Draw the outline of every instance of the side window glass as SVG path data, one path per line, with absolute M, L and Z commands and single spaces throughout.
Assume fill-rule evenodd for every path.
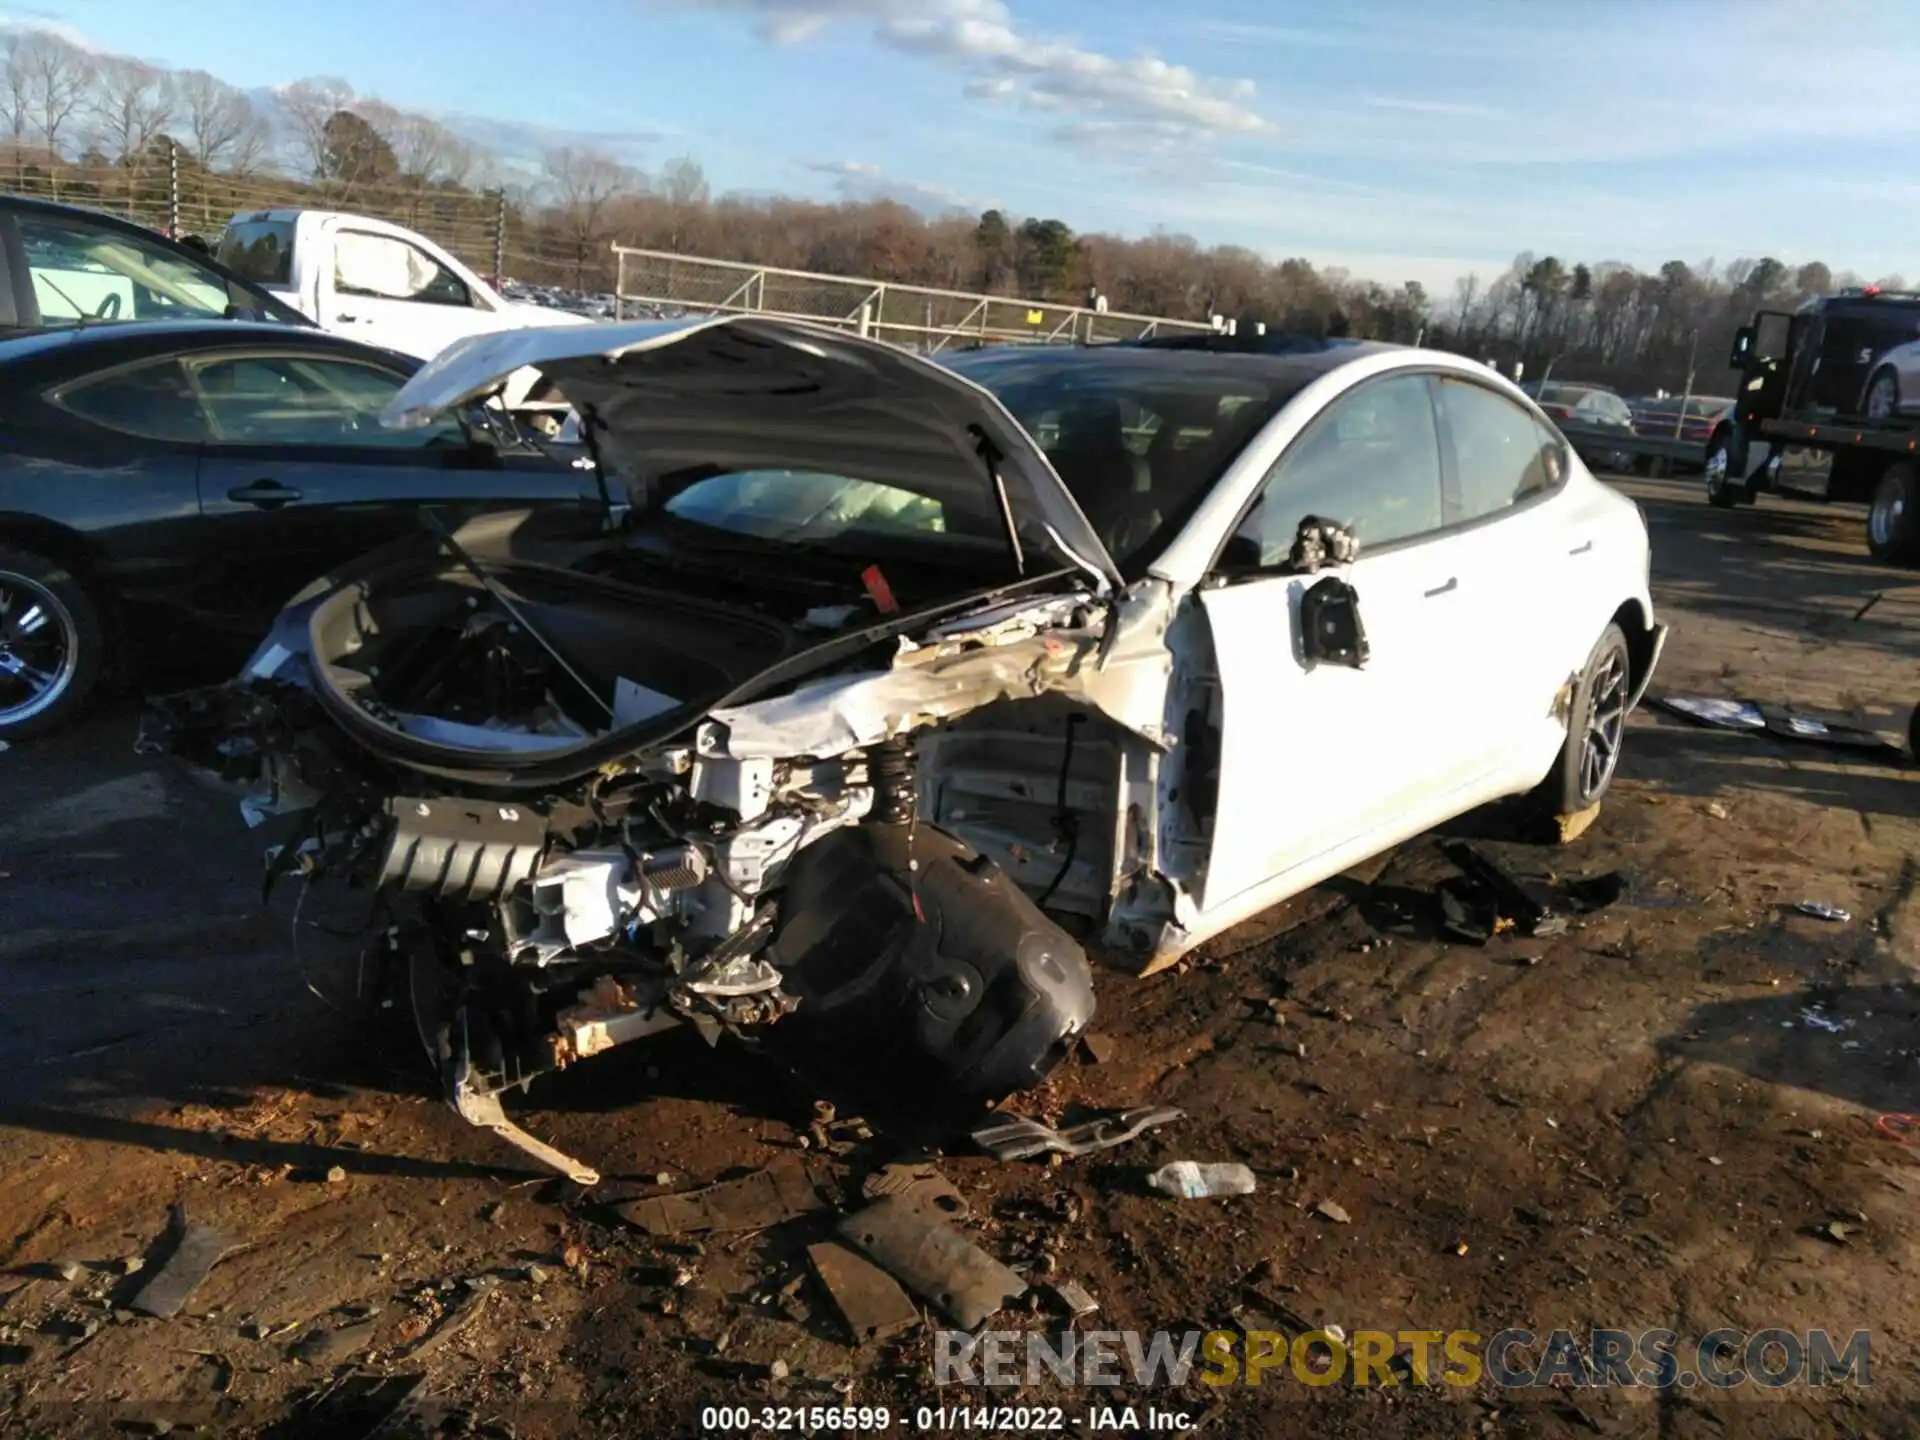
M 178 361 L 170 358 L 66 387 L 51 397 L 57 405 L 103 428 L 143 437 L 182 443 L 199 443 L 209 438 L 206 416 Z
M 130 321 L 225 318 L 230 299 L 226 283 L 216 274 L 192 264 L 163 247 L 80 221 L 23 214 L 17 220 L 35 296 L 44 324 L 58 326 L 93 320 Z
M 1529 413 L 1490 389 L 1447 377 L 1440 382 L 1440 403 L 1453 443 L 1460 496 L 1460 520 L 1469 521 L 1495 514 L 1532 496 L 1556 487 L 1564 477 L 1565 457 L 1560 442 L 1535 421 Z
M 335 258 L 335 289 L 343 293 L 398 300 L 466 307 L 472 304 L 467 286 L 445 266 L 411 244 L 394 238 L 344 230 L 336 235 Z
M 421 430 L 392 431 L 379 426 L 378 415 L 403 383 L 403 377 L 365 365 L 297 357 L 248 357 L 207 362 L 194 367 L 194 380 L 211 417 L 214 441 L 229 444 L 347 445 L 394 449 L 412 449 L 465 443 L 465 432 L 456 422 L 445 420 Z
M 1229 559 L 1236 553 L 1267 568 L 1285 562 L 1301 520 L 1312 515 L 1349 525 L 1359 539 L 1360 553 L 1440 528 L 1443 523 L 1440 453 L 1427 376 L 1420 374 L 1376 380 L 1335 402 L 1282 457 L 1264 481 L 1255 504 L 1229 544 Z

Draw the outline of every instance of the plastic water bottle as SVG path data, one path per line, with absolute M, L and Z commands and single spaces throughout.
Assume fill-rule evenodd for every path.
M 1183 1160 L 1165 1165 L 1148 1176 L 1146 1183 L 1152 1189 L 1177 1198 L 1201 1198 L 1215 1196 L 1251 1194 L 1257 1189 L 1254 1173 L 1245 1165 L 1237 1163 L 1199 1163 Z

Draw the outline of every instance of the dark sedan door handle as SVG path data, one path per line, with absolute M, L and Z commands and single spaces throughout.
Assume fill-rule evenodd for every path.
M 1594 542 L 1589 539 L 1580 545 L 1568 551 L 1570 556 L 1577 556 L 1589 553 L 1594 549 Z
M 1459 587 L 1457 577 L 1451 577 L 1444 584 L 1424 592 L 1424 598 L 1433 598 L 1453 592 Z
M 261 509 L 273 510 L 302 499 L 302 492 L 271 479 L 260 479 L 242 487 L 233 488 L 228 491 L 228 498 L 233 502 L 251 505 Z

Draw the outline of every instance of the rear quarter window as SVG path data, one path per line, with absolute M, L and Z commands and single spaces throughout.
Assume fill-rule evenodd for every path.
M 186 444 L 202 442 L 210 434 L 200 402 L 178 361 L 170 358 L 67 384 L 46 396 L 51 403 L 97 426 L 126 435 Z

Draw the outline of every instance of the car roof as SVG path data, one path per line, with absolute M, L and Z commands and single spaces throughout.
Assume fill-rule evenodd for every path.
M 977 382 L 988 383 L 998 372 L 1035 367 L 1038 361 L 1052 374 L 1074 373 L 1176 378 L 1202 376 L 1223 381 L 1252 379 L 1275 391 L 1294 393 L 1321 376 L 1368 355 L 1412 348 L 1365 341 L 1323 342 L 1321 347 L 1279 352 L 1242 347 L 1185 345 L 1149 342 L 1125 342 L 1081 346 L 1009 345 L 955 353 L 942 353 L 933 357 Z
M 266 347 L 346 354 L 413 371 L 419 361 L 317 329 L 283 324 L 217 319 L 112 322 L 40 329 L 0 339 L 0 368 L 47 366 L 73 373 L 147 357 L 212 349 Z

